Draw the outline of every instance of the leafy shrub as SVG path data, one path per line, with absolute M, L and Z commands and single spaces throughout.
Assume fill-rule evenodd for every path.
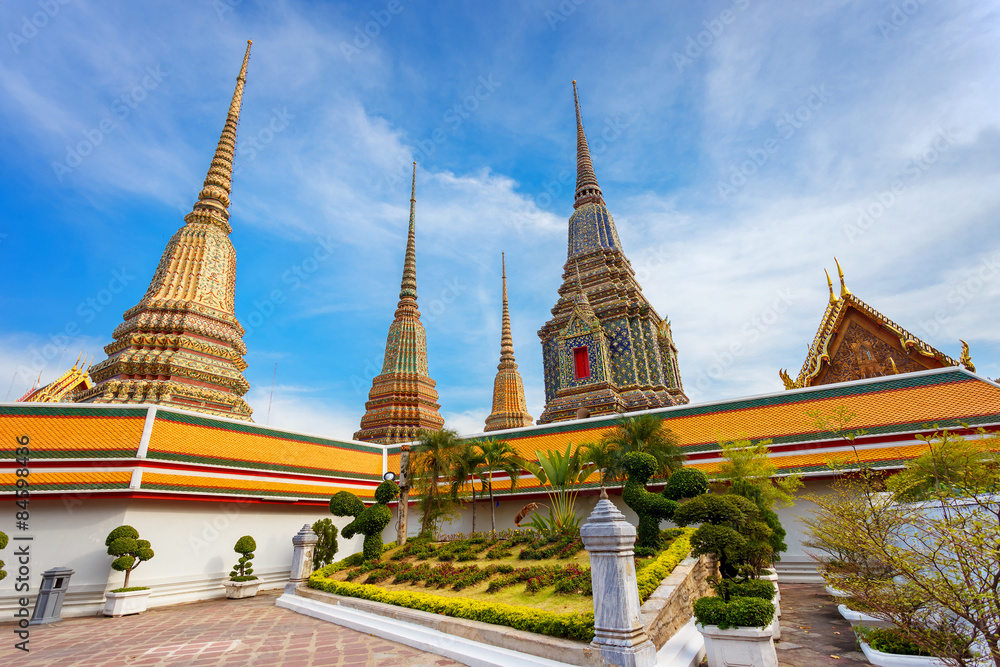
M 253 574 L 252 561 L 256 547 L 255 540 L 249 535 L 240 537 L 234 547 L 234 551 L 242 555 L 230 573 L 230 581 L 248 581 L 258 579 Z
M 663 497 L 677 501 L 686 498 L 693 498 L 708 492 L 709 488 L 708 478 L 702 471 L 695 468 L 685 467 L 672 474 L 662 492 Z
M 338 549 L 338 544 L 337 540 L 338 532 L 337 528 L 329 518 L 325 518 L 315 522 L 312 526 L 312 530 L 318 536 L 319 540 L 314 548 L 313 557 L 313 570 L 318 569 L 333 562 Z
M 659 549 L 660 534 L 659 524 L 662 519 L 671 519 L 678 506 L 677 502 L 647 491 L 645 487 L 659 467 L 657 460 L 650 454 L 633 451 L 623 457 L 622 464 L 627 476 L 626 482 L 623 488 L 622 499 L 639 517 L 636 546 L 654 549 Z
M 714 585 L 717 595 L 727 601 L 739 597 L 759 598 L 769 601 L 773 599 L 776 593 L 776 587 L 772 581 L 764 579 L 748 579 L 740 581 L 729 579 L 716 579 Z
M 112 590 L 108 592 L 115 593 L 121 593 L 137 591 L 142 590 L 149 590 L 149 587 L 141 586 L 137 586 L 135 587 L 123 587 Z
M 749 597 L 734 597 L 728 602 L 718 597 L 701 597 L 694 603 L 693 608 L 696 620 L 703 625 L 715 625 L 722 629 L 737 627 L 765 627 L 773 621 L 775 609 L 773 604 L 768 600 Z
M 678 563 L 689 555 L 691 548 L 690 536 L 694 533 L 694 529 L 687 529 L 684 534 L 676 539 L 670 547 L 662 552 L 658 558 L 651 562 L 637 574 L 637 581 L 640 600 L 640 604 L 648 599 L 664 579 L 671 573 Z
M 112 564 L 112 569 L 125 572 L 124 587 L 127 589 L 131 572 L 142 562 L 150 560 L 154 555 L 149 541 L 139 539 L 139 531 L 128 525 L 124 525 L 112 530 L 107 537 L 105 544 L 108 548 L 108 554 L 116 557 Z
M 891 628 L 871 628 L 857 625 L 854 629 L 859 638 L 867 643 L 874 649 L 886 653 L 901 655 L 930 656 L 931 654 L 925 651 L 904 636 L 899 629 Z
M 331 513 L 338 516 L 353 516 L 354 520 L 342 529 L 341 533 L 344 538 L 349 539 L 359 533 L 365 536 L 363 550 L 365 560 L 379 560 L 383 552 L 382 532 L 391 521 L 391 512 L 386 504 L 399 495 L 399 488 L 394 482 L 384 481 L 376 488 L 375 495 L 376 504 L 366 508 L 361 500 L 352 493 L 345 491 L 339 492 L 332 497 L 329 505 Z

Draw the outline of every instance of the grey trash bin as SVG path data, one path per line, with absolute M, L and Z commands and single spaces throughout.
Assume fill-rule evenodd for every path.
M 61 621 L 60 615 L 71 575 L 74 574 L 74 570 L 64 567 L 57 567 L 44 572 L 42 576 L 42 582 L 29 625 L 35 625 L 51 623 Z

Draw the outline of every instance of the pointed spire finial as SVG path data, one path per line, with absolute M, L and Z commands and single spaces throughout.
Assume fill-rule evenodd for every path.
M 828 271 L 829 270 L 824 269 L 827 279 L 828 283 L 829 295 L 829 303 L 834 304 L 838 302 L 839 298 L 834 294 L 832 280 Z
M 252 41 L 248 40 L 245 54 L 225 123 L 213 158 L 197 202 L 194 206 L 192 212 L 185 217 L 186 223 L 199 222 L 215 224 L 230 232 L 231 228 L 228 224 L 230 199 L 236 143 L 236 135 Z
M 404 308 L 416 310 L 417 289 L 416 278 L 415 247 L 415 186 L 416 162 L 414 162 L 413 167 L 407 247 L 406 248 L 398 309 Z
M 592 202 L 602 204 L 604 203 L 602 194 L 596 178 L 583 126 L 576 83 L 574 79 L 573 84 L 577 129 L 577 181 L 576 185 L 574 209 Z
M 837 266 L 839 278 L 840 280 L 841 290 L 840 294 L 841 298 L 849 296 L 852 294 L 846 285 L 843 272 L 840 263 L 839 265 L 839 261 L 835 256 L 835 262 Z
M 501 347 L 501 363 L 499 368 L 504 367 L 505 362 L 510 363 L 514 362 L 514 354 L 511 327 L 509 314 L 507 288 L 505 268 L 505 255 L 502 251 L 502 324 Z

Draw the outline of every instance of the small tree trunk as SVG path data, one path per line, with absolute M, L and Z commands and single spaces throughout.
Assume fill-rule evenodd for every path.
M 129 586 L 129 580 L 131 572 L 134 567 L 133 568 L 127 569 L 125 572 L 124 588 L 128 588 Z
M 472 533 L 474 534 L 476 531 L 476 507 L 475 484 L 475 479 L 473 476 L 472 481 Z
M 491 512 L 491 529 L 494 537 L 496 533 L 495 524 L 495 503 L 493 495 L 492 482 L 492 469 L 489 473 L 489 492 Z

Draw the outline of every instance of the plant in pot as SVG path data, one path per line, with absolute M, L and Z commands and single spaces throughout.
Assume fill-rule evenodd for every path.
M 257 594 L 260 583 L 257 577 L 253 573 L 252 561 L 256 547 L 255 539 L 248 534 L 239 538 L 234 547 L 234 551 L 240 554 L 238 561 L 231 572 L 228 580 L 223 582 L 226 589 L 226 596 L 230 599 L 239 599 L 253 597 Z
M 774 605 L 768 600 L 755 597 L 733 597 L 728 601 L 721 597 L 702 597 L 695 602 L 693 608 L 698 629 L 704 637 L 706 653 L 709 667 L 727 667 L 730 663 L 729 657 L 738 655 L 740 665 L 751 667 L 778 667 L 771 624 L 774 619 Z
M 129 587 L 130 573 L 143 562 L 150 560 L 154 555 L 149 541 L 140 539 L 138 531 L 128 524 L 113 529 L 106 538 L 107 553 L 116 558 L 112 563 L 113 570 L 125 572 L 124 585 L 120 588 L 114 589 L 106 593 L 106 601 L 103 613 L 106 616 L 119 617 L 124 615 L 140 613 L 146 609 L 150 592 L 149 587 Z
M 311 528 L 319 538 L 313 553 L 313 570 L 317 570 L 334 562 L 335 556 L 338 550 L 338 530 L 329 517 L 315 521 Z

